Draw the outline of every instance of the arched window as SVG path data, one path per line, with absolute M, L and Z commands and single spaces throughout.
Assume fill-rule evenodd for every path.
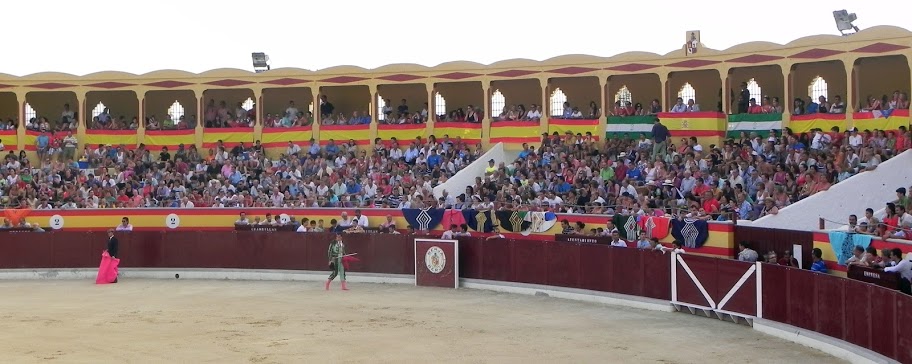
M 384 114 L 383 109 L 386 107 L 386 103 L 382 96 L 381 97 L 378 93 L 377 100 L 377 109 L 376 111 L 377 119 L 382 121 L 386 119 L 386 115 Z
M 313 114 L 314 108 L 314 102 L 310 102 L 309 106 L 308 107 L 308 111 L 312 114 Z
M 691 99 L 696 101 L 696 97 L 695 90 L 690 83 L 685 83 L 682 87 L 678 93 L 678 97 L 683 99 L 685 104 Z
M 446 101 L 444 97 L 437 91 L 434 98 L 434 109 L 436 115 L 446 115 L 447 113 L 446 105 Z
M 761 103 L 763 97 L 761 88 L 754 78 L 751 78 L 747 83 L 747 88 L 750 93 L 750 97 L 756 100 L 758 104 Z
M 808 87 L 808 95 L 816 102 L 821 95 L 828 99 L 828 87 L 827 83 L 824 78 L 820 76 L 816 76 L 812 81 Z
M 169 108 L 167 113 L 171 116 L 172 120 L 177 121 L 184 115 L 184 107 L 176 100 Z
M 25 120 L 26 122 L 33 119 L 33 118 L 37 118 L 37 114 L 36 110 L 32 108 L 30 104 L 26 103 L 24 111 L 25 111 Z
M 93 118 L 98 116 L 103 112 L 105 108 L 108 108 L 101 102 L 99 102 L 92 111 L 92 116 Z
M 506 101 L 504 96 L 499 89 L 494 91 L 491 98 L 491 117 L 499 117 L 503 111 L 505 107 Z
M 253 109 L 255 105 L 255 104 L 252 98 L 248 97 L 242 104 L 242 108 L 247 111 L 249 111 Z
M 632 95 L 627 86 L 623 85 L 618 91 L 615 95 L 615 102 L 620 101 L 622 102 L 621 106 L 624 106 L 624 104 L 629 102 L 632 103 Z
M 560 88 L 556 88 L 552 93 L 550 97 L 550 102 L 551 116 L 562 116 L 563 112 L 563 106 L 564 102 L 567 102 L 567 98 L 564 92 Z

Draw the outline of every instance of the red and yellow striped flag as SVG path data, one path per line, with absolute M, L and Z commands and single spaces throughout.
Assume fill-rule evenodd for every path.
M 350 140 L 354 140 L 357 145 L 368 145 L 371 143 L 370 136 L 370 124 L 362 124 L 358 125 L 321 125 L 319 133 L 320 139 L 320 145 L 326 145 L 330 139 L 334 140 L 337 144 L 342 144 L 346 143 Z
M 145 131 L 144 144 L 147 150 L 154 151 L 166 147 L 170 150 L 176 150 L 180 143 L 188 147 L 195 144 L 195 129 L 187 129 L 185 130 L 149 130 Z M 201 151 L 201 155 L 204 155 Z
M 36 142 L 37 138 L 40 134 L 40 132 L 31 130 L 27 130 L 25 135 L 24 142 L 24 149 L 27 151 L 33 151 L 31 152 L 37 151 L 37 147 Z
M 853 121 L 853 126 L 859 130 L 873 130 L 877 129 L 887 131 L 898 130 L 900 126 L 905 126 L 908 128 L 910 124 L 910 117 L 909 110 L 905 109 L 903 110 L 893 110 L 889 112 L 882 111 L 853 113 L 852 117 Z
M 4 150 L 14 150 L 18 148 L 18 139 L 17 130 L 4 130 L 0 132 L 0 144 L 4 145 L 6 149 Z
M 528 143 L 538 145 L 541 141 L 541 136 L 539 132 L 539 125 L 537 122 L 519 121 L 500 121 L 498 122 L 492 122 L 490 128 L 490 143 L 494 144 L 500 142 L 504 143 L 506 148 L 511 149 L 517 149 L 523 143 Z
M 90 129 L 85 131 L 85 136 L 83 143 L 92 146 L 93 148 L 99 145 L 107 145 L 118 146 L 122 145 L 128 149 L 135 149 L 137 145 L 138 137 L 137 138 L 138 131 L 134 130 L 96 130 Z
M 203 147 L 207 149 L 214 148 L 218 145 L 218 141 L 221 140 L 223 144 L 227 149 L 235 146 L 242 142 L 249 146 L 253 144 L 254 140 L 254 128 L 247 128 L 213 128 L 205 129 L 203 135 Z
M 844 131 L 848 128 L 848 124 L 845 114 L 838 114 L 816 113 L 818 114 L 792 115 L 788 127 L 795 133 L 805 133 L 818 128 L 824 131 L 829 131 L 834 127 L 839 127 L 840 131 Z
M 273 128 L 263 129 L 261 143 L 265 149 L 267 155 L 273 156 L 277 156 L 285 152 L 289 141 L 298 144 L 305 152 L 310 145 L 309 142 L 313 135 L 311 125 L 304 127 L 282 128 Z
M 686 113 L 659 113 L 658 116 L 664 126 L 667 127 L 673 137 L 724 137 L 727 131 L 727 114 L 716 112 L 690 112 Z
M 387 124 L 378 124 L 377 129 L 377 137 L 380 138 L 384 141 L 388 141 L 395 137 L 401 145 L 405 141 L 415 140 L 417 137 L 425 138 L 426 130 L 426 124 L 395 124 L 391 125 Z
M 469 145 L 480 143 L 482 138 L 482 124 L 478 123 L 460 122 L 446 122 L 436 121 L 431 134 L 433 135 L 439 140 L 443 139 L 445 135 L 448 136 L 453 140 L 459 138 L 465 143 Z
M 575 135 L 578 133 L 585 136 L 587 132 L 591 133 L 595 140 L 600 140 L 599 136 L 597 132 L 600 120 L 598 119 L 549 119 L 548 131 L 550 135 L 556 132 L 563 136 L 566 132 L 570 132 Z

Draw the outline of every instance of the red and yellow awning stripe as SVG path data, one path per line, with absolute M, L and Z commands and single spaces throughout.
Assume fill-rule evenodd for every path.
M 95 148 L 99 145 L 123 146 L 128 149 L 135 149 L 138 143 L 137 130 L 94 130 L 90 129 L 85 131 L 85 136 L 83 143 Z
M 145 145 L 147 150 L 155 151 L 165 147 L 173 151 L 181 144 L 183 144 L 187 147 L 195 144 L 195 130 L 191 129 L 185 130 L 146 130 L 143 144 Z
M 221 140 L 223 144 L 227 149 L 235 146 L 242 142 L 249 146 L 253 144 L 254 140 L 254 129 L 249 127 L 247 128 L 213 128 L 205 129 L 203 135 L 203 147 L 207 149 L 214 148 L 218 145 L 218 141 Z
M 478 123 L 460 122 L 443 122 L 437 121 L 435 124 L 431 134 L 435 136 L 439 140 L 447 136 L 452 140 L 459 138 L 466 144 L 471 145 L 481 142 L 482 136 L 482 124 Z
M 598 131 L 600 120 L 596 119 L 592 120 L 588 119 L 549 119 L 549 126 L 548 131 L 550 135 L 556 132 L 563 136 L 568 131 L 575 135 L 578 133 L 584 135 L 588 132 L 591 133 L 595 140 L 599 140 L 600 138 Z
M 371 143 L 370 136 L 370 124 L 362 124 L 360 125 L 321 125 L 319 133 L 320 145 L 326 145 L 330 139 L 334 140 L 336 144 L 342 144 L 346 143 L 350 140 L 354 140 L 357 145 L 368 145 Z
M 426 124 L 379 124 L 377 127 L 377 137 L 382 139 L 384 141 L 388 141 L 393 138 L 395 138 L 399 141 L 400 145 L 409 141 L 419 137 L 425 140 L 426 136 Z
M 887 131 L 898 130 L 900 126 L 905 126 L 908 128 L 910 124 L 910 117 L 909 110 L 893 110 L 889 117 L 883 118 L 882 114 L 878 114 L 873 112 L 863 112 L 853 113 L 852 118 L 853 122 L 853 126 L 859 130 L 883 130 Z
M 537 145 L 540 144 L 542 138 L 539 132 L 539 125 L 537 122 L 519 121 L 499 121 L 497 122 L 492 122 L 490 128 L 490 143 L 494 144 L 501 142 L 508 145 L 518 146 L 524 143 L 528 143 Z
M 659 113 L 658 116 L 664 126 L 667 127 L 673 137 L 724 137 L 727 131 L 727 114 L 716 112 L 690 112 L 686 113 Z
M 848 122 L 845 114 L 838 114 L 816 113 L 818 114 L 795 115 L 791 115 L 791 119 L 788 126 L 794 133 L 805 133 L 818 128 L 824 131 L 829 131 L 834 127 L 839 127 L 840 132 L 848 129 Z

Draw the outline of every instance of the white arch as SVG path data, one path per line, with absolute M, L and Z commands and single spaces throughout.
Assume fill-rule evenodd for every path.
M 446 115 L 447 111 L 446 106 L 446 100 L 439 92 L 435 92 L 434 101 L 434 110 L 435 110 L 434 114 L 439 115 Z M 433 117 L 430 114 L 429 117 Z
M 177 121 L 183 116 L 185 112 L 184 107 L 178 102 L 180 101 L 175 100 L 175 102 L 170 106 L 168 110 L 168 114 L 170 115 L 172 120 Z
M 104 102 L 99 102 L 92 111 L 92 116 L 93 118 L 98 116 L 103 112 L 105 108 L 108 108 L 102 103 Z
M 814 102 L 818 102 L 817 101 L 821 95 L 828 99 L 828 85 L 825 79 L 818 75 L 811 82 L 808 87 L 808 94 Z
M 255 103 L 252 98 L 248 97 L 242 104 L 242 108 L 247 111 L 249 111 L 253 109 L 255 105 Z
M 755 99 L 759 104 L 763 98 L 762 93 L 762 89 L 755 79 L 751 78 L 747 83 L 747 88 L 750 93 L 750 97 Z
M 633 97 L 632 99 L 632 94 L 626 85 L 623 85 L 618 91 L 615 95 L 615 102 L 620 101 L 624 102 L 620 105 L 624 107 L 623 103 L 627 103 L 627 102 L 632 103 Z
M 386 102 L 382 96 L 378 94 L 376 103 L 377 105 L 376 115 L 378 120 L 386 120 L 386 116 L 383 111 L 383 110 L 386 106 Z
M 562 116 L 563 112 L 563 104 L 568 100 L 566 95 L 560 88 L 556 88 L 552 93 L 550 97 L 550 102 L 551 116 Z
M 28 103 L 27 104 L 26 102 L 24 111 L 25 113 L 25 118 L 24 122 L 28 122 L 30 120 L 34 118 L 37 118 L 37 113 L 35 109 Z
M 491 100 L 491 117 L 498 117 L 503 111 L 505 107 L 506 103 L 505 97 L 501 91 L 497 88 L 492 95 Z
M 681 88 L 678 93 L 678 97 L 683 99 L 684 103 L 687 103 L 691 99 L 696 100 L 696 95 L 695 90 L 689 82 L 685 82 L 685 84 Z

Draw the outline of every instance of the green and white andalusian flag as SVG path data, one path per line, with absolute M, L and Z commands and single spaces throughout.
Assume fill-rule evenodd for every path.
M 728 125 L 727 138 L 739 138 L 741 132 L 746 132 L 749 136 L 751 132 L 755 132 L 761 137 L 765 138 L 769 136 L 770 130 L 776 130 L 778 131 L 782 129 L 782 114 L 735 114 L 728 116 Z
M 646 116 L 612 116 L 608 117 L 608 122 L 606 130 L 606 138 L 618 138 L 637 139 L 641 133 L 646 135 L 647 138 L 651 137 L 651 132 L 656 116 L 654 115 Z

